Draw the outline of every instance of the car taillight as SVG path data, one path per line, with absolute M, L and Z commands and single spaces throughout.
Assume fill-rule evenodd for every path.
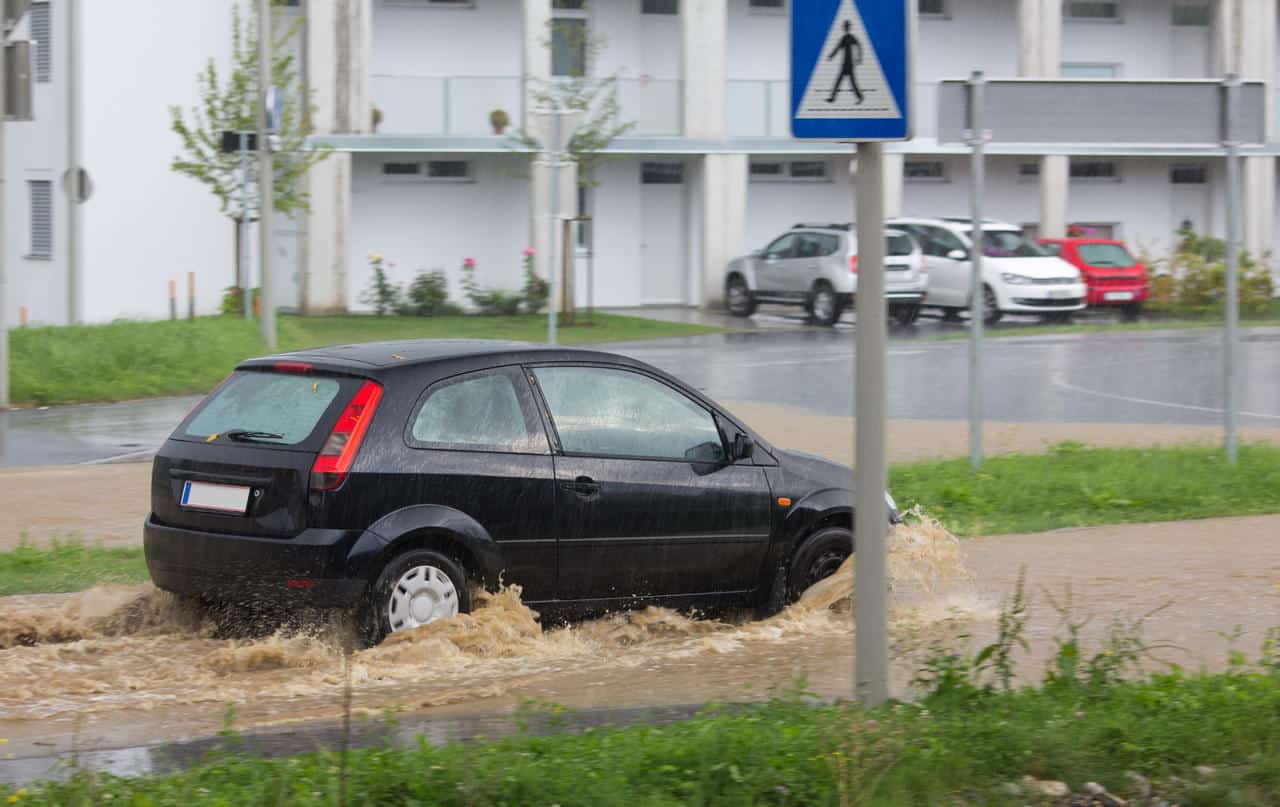
M 382 387 L 373 381 L 366 381 L 355 394 L 342 413 L 316 459 L 310 475 L 311 490 L 323 491 L 337 489 L 345 480 L 382 395 Z
M 850 256 L 849 263 L 849 270 L 851 274 L 856 274 L 858 270 L 858 257 L 854 255 Z

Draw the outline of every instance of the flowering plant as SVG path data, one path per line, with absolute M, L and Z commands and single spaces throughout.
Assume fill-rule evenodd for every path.
M 525 248 L 522 252 L 524 260 L 524 273 L 525 277 L 524 294 L 524 305 L 527 312 L 533 314 L 540 312 L 546 304 L 549 294 L 549 285 L 547 281 L 539 276 L 535 270 L 535 251 L 531 248 Z

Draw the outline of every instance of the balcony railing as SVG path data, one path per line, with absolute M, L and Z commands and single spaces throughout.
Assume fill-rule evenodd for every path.
M 383 115 L 378 133 L 447 136 L 474 136 L 494 133 L 489 118 L 494 109 L 501 108 L 508 114 L 512 131 L 519 129 L 525 106 L 525 79 L 514 76 L 442 76 L 374 75 L 372 79 L 372 102 Z M 683 133 L 681 80 L 674 79 L 626 78 L 618 78 L 616 87 L 621 111 L 621 121 L 635 123 L 628 135 L 677 136 Z
M 790 137 L 790 83 L 785 80 L 741 80 L 731 79 L 727 81 L 726 100 L 726 132 L 729 137 Z M 916 137 L 935 137 L 937 130 L 937 94 L 938 86 L 936 82 L 915 83 L 912 102 L 914 117 L 913 128 Z

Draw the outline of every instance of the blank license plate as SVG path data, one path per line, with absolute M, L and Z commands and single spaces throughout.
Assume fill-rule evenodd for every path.
M 1071 295 L 1071 291 L 1068 289 L 1050 289 L 1048 294 L 1050 298 L 1057 299 L 1066 298 Z
M 1113 291 L 1104 293 L 1104 300 L 1111 301 L 1131 301 L 1134 297 L 1134 293 L 1130 291 Z
M 180 503 L 184 508 L 241 514 L 246 513 L 251 487 L 187 481 L 184 486 Z

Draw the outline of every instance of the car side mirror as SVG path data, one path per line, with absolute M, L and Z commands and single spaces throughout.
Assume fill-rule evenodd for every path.
M 753 456 L 755 447 L 754 441 L 748 436 L 742 433 L 737 433 L 734 438 L 732 448 L 732 455 L 734 461 L 749 459 Z
M 969 257 L 968 253 L 964 250 L 960 249 L 954 249 L 947 253 L 948 258 L 954 261 L 960 261 L 967 260 Z

